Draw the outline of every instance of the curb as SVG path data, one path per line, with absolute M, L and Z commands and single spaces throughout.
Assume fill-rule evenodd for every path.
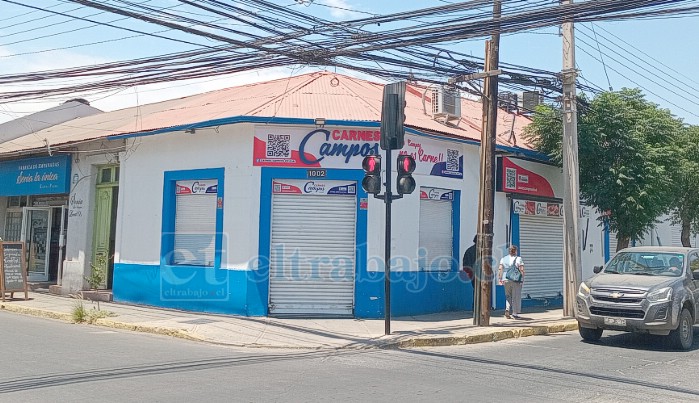
M 577 321 L 564 321 L 546 325 L 532 326 L 503 330 L 497 330 L 493 329 L 480 334 L 448 337 L 426 335 L 395 340 L 385 339 L 370 339 L 365 342 L 333 347 L 329 346 L 291 346 L 224 343 L 207 339 L 180 329 L 174 329 L 121 322 L 103 318 L 99 318 L 92 323 L 88 324 L 108 328 L 153 334 L 212 344 L 247 348 L 294 349 L 301 349 L 316 350 L 320 349 L 343 350 L 366 349 L 397 349 L 427 347 L 453 346 L 495 342 L 503 340 L 573 331 L 578 329 Z M 26 315 L 58 320 L 70 323 L 75 323 L 71 314 L 57 312 L 41 309 L 0 303 L 0 311 L 6 311 Z
M 564 322 L 540 326 L 533 326 L 514 329 L 500 330 L 474 335 L 443 337 L 420 337 L 390 342 L 382 346 L 385 348 L 407 348 L 448 346 L 463 345 L 494 342 L 510 339 L 533 336 L 546 335 L 577 330 L 578 326 L 577 321 L 571 322 Z
M 94 325 L 102 327 L 146 333 L 168 336 L 193 341 L 206 341 L 206 340 L 191 334 L 183 330 L 139 325 L 122 322 L 101 318 L 91 323 L 87 323 L 87 325 Z M 35 308 L 31 308 L 9 304 L 0 304 L 0 310 L 31 316 L 60 320 L 69 323 L 76 324 L 71 314 L 61 313 Z

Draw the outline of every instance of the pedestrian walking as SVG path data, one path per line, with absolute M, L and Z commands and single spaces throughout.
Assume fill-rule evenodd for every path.
M 473 245 L 468 248 L 465 252 L 463 256 L 462 263 L 462 268 L 466 275 L 471 281 L 475 294 L 475 269 L 474 269 L 476 258 L 476 250 L 477 234 L 473 239 Z
M 521 312 L 521 292 L 525 274 L 523 261 L 521 257 L 517 255 L 518 250 L 516 246 L 512 245 L 509 249 L 509 254 L 501 259 L 498 269 L 498 276 L 499 284 L 505 286 L 506 304 L 505 317 L 518 319 Z

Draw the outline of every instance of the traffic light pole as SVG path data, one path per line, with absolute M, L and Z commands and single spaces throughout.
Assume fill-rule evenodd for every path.
M 386 150 L 386 177 L 384 199 L 386 211 L 385 214 L 385 261 L 385 279 L 384 283 L 385 291 L 385 335 L 390 335 L 391 331 L 391 300 L 390 296 L 391 286 L 390 278 L 391 240 L 391 207 L 393 199 L 392 190 L 392 183 L 391 179 L 392 175 L 391 168 L 391 150 L 390 148 Z

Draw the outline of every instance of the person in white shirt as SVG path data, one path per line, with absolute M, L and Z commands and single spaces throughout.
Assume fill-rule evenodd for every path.
M 517 256 L 517 246 L 512 245 L 509 249 L 509 254 L 501 259 L 498 270 L 498 276 L 499 284 L 505 286 L 506 304 L 505 317 L 518 319 L 521 312 L 521 293 L 524 276 L 524 266 L 521 257 Z

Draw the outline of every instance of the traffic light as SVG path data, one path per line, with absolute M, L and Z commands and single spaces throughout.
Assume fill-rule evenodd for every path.
M 415 170 L 416 164 L 414 158 L 409 155 L 399 155 L 397 161 L 397 170 L 398 174 L 397 183 L 397 192 L 402 195 L 405 194 L 411 194 L 415 189 L 416 183 L 411 173 Z
M 406 100 L 405 101 L 406 81 L 384 85 L 380 131 L 381 129 L 380 147 L 385 150 L 401 149 L 404 145 L 404 128 Z
M 363 158 L 362 167 L 365 172 L 365 176 L 362 182 L 362 188 L 369 194 L 380 194 L 382 185 L 381 182 L 381 157 L 378 155 L 369 155 Z

